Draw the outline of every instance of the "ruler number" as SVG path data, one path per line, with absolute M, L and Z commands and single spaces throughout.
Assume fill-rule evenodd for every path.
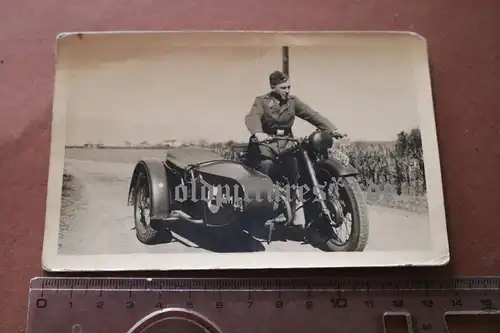
M 194 306 L 192 302 L 187 302 L 186 304 L 186 308 L 192 309 Z M 161 302 L 157 302 L 155 306 L 157 308 L 162 309 L 163 307 L 163 303 Z M 133 303 L 131 302 L 129 303 L 132 303 L 130 306 L 126 306 L 129 308 L 133 308 L 134 307 Z
M 45 308 L 47 306 L 47 302 L 46 299 L 42 298 L 38 299 L 37 299 L 36 303 L 36 307 L 39 308 Z
M 104 306 L 104 302 L 102 301 L 98 301 L 96 305 L 97 308 L 103 308 Z
M 220 309 L 223 308 L 224 304 L 222 303 L 224 302 L 218 301 L 216 303 L 216 308 Z
M 432 324 L 422 324 L 422 330 L 427 331 L 429 331 L 433 329 Z
M 343 298 L 332 298 L 330 301 L 334 308 L 346 308 L 347 306 L 347 299 Z
M 134 302 L 130 301 L 127 301 L 126 304 L 126 308 L 134 308 Z
M 424 324 L 423 323 L 422 328 L 424 331 L 432 330 L 433 328 L 432 324 Z
M 283 308 L 283 301 L 280 300 L 276 302 L 276 308 Z
M 483 307 L 483 309 L 489 309 L 493 308 L 493 304 L 491 299 L 481 299 L 481 303 Z
M 400 299 L 396 299 L 395 301 L 394 299 L 392 303 L 394 307 L 400 308 L 404 306 L 404 301 Z
M 308 309 L 312 309 L 313 307 L 313 302 L 309 300 L 305 302 L 305 308 Z
M 248 301 L 248 308 L 251 308 L 253 304 L 253 301 Z
M 456 299 L 458 300 L 452 300 L 452 305 L 455 307 L 460 307 L 464 304 L 462 304 L 462 300 L 460 299 Z
M 375 307 L 374 306 L 374 302 L 370 300 L 366 300 L 364 303 L 366 307 L 371 308 Z
M 422 303 L 425 307 L 433 307 L 433 300 L 429 299 L 427 300 L 423 300 Z

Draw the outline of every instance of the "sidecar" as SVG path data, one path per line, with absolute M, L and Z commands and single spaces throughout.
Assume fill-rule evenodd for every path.
M 128 196 L 128 205 L 134 207 L 134 217 L 137 236 L 142 243 L 149 244 L 155 243 L 162 231 L 168 230 L 168 222 L 181 220 L 191 223 L 200 224 L 210 227 L 224 227 L 237 225 L 247 215 L 251 213 L 252 217 L 265 219 L 272 215 L 277 208 L 273 200 L 268 200 L 274 193 L 274 186 L 272 180 L 266 175 L 239 161 L 226 160 L 211 150 L 193 147 L 181 147 L 168 150 L 164 160 L 154 159 L 145 159 L 138 161 L 134 169 L 131 179 Z

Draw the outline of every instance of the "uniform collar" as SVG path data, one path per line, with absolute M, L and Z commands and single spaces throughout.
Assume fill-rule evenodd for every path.
M 286 100 L 282 100 L 280 96 L 271 91 L 267 95 L 268 97 L 276 102 L 280 105 L 286 105 L 290 100 L 290 95 L 289 98 Z

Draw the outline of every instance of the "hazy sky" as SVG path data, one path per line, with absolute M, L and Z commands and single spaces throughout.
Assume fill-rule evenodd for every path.
M 88 142 L 122 145 L 126 140 L 136 144 L 143 141 L 158 142 L 170 139 L 187 140 L 195 139 L 220 140 L 247 140 L 249 135 L 243 120 L 256 95 L 268 93 L 268 74 L 275 69 L 281 69 L 281 48 L 274 46 L 250 47 L 210 46 L 170 46 L 155 39 L 148 40 L 137 37 L 115 40 L 111 37 L 96 39 L 86 37 L 81 41 L 66 45 L 60 60 L 67 72 L 67 144 L 82 144 Z M 408 39 L 386 37 L 380 38 L 359 38 L 336 43 L 331 46 L 296 46 L 290 48 L 290 73 L 293 93 L 328 118 L 353 140 L 393 140 L 399 131 L 408 129 L 419 124 L 414 78 L 415 54 Z M 294 130 L 297 135 L 308 134 L 313 128 L 298 117 Z

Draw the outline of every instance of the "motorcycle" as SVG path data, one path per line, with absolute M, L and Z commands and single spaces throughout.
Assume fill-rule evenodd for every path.
M 366 201 L 356 178 L 358 171 L 351 165 L 347 156 L 338 150 L 332 150 L 333 140 L 344 137 L 317 130 L 305 137 L 296 139 L 286 135 L 276 135 L 266 142 L 251 142 L 264 145 L 274 141 L 285 140 L 291 143 L 280 155 L 293 154 L 297 159 L 299 167 L 298 184 L 290 184 L 285 176 L 270 177 L 256 170 L 256 159 L 246 144 L 232 145 L 233 157 L 228 159 L 208 149 L 193 147 L 181 147 L 169 149 L 164 160 L 152 159 L 139 160 L 133 172 L 129 189 L 128 205 L 133 206 L 136 234 L 139 241 L 145 244 L 155 244 L 163 231 L 170 232 L 162 225 L 168 221 L 181 220 L 214 228 L 245 228 L 241 223 L 248 218 L 259 221 L 269 229 L 268 243 L 277 224 L 314 231 L 316 235 L 320 235 L 325 251 L 364 251 L 369 233 Z M 340 240 L 340 228 L 347 226 L 349 216 L 352 224 L 346 241 Z M 303 209 L 305 220 L 304 226 L 296 223 L 296 211 Z M 290 202 L 291 191 L 295 191 L 296 202 Z M 276 163 L 281 163 L 282 159 L 276 156 Z

